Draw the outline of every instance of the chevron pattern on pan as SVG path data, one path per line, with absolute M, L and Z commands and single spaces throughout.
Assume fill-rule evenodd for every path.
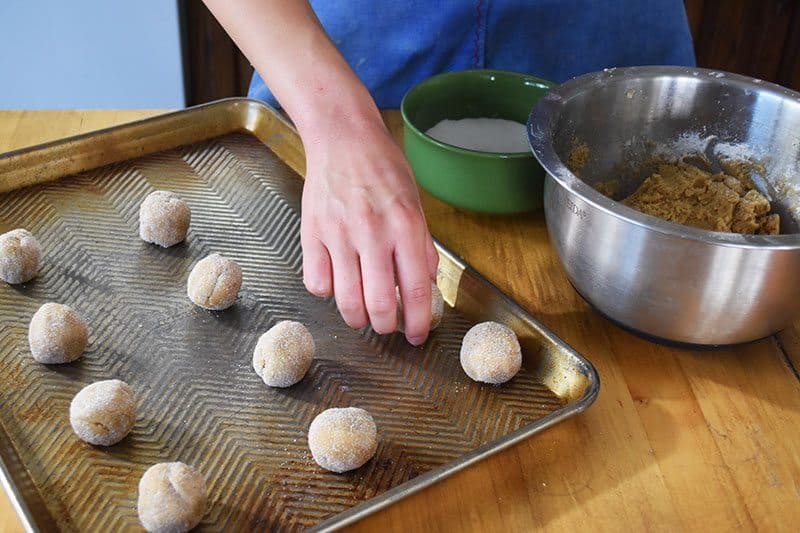
M 313 298 L 302 288 L 299 207 L 302 182 L 264 146 L 249 136 L 236 134 L 88 172 L 52 183 L 0 196 L 0 231 L 26 226 L 36 234 L 45 249 L 46 262 L 39 278 L 23 287 L 0 286 L 0 419 L 58 526 L 67 531 L 115 531 L 138 526 L 135 507 L 138 478 L 152 462 L 180 460 L 196 465 L 207 477 L 211 500 L 203 530 L 302 530 L 525 425 L 563 405 L 527 370 L 500 389 L 471 382 L 462 372 L 458 359 L 461 338 L 471 324 L 452 308 L 422 350 L 408 345 L 401 335 L 379 336 L 369 329 L 350 331 L 338 316 L 333 301 Z M 361 406 L 372 412 L 382 437 L 376 458 L 360 469 L 340 476 L 318 469 L 307 449 L 306 430 L 316 413 L 333 406 Z M 107 378 L 125 379 L 136 391 L 140 413 L 131 436 L 115 447 L 100 449 L 82 443 L 71 433 L 67 412 L 71 397 L 87 383 Z M 317 356 L 305 380 L 286 390 L 267 389 L 251 368 L 251 354 L 259 335 L 284 318 L 300 320 L 309 326 L 317 345 Z M 83 314 L 90 326 L 90 346 L 83 359 L 70 365 L 47 367 L 33 363 L 27 348 L 27 322 L 38 307 L 50 299 L 72 305 Z M 192 306 L 185 294 L 186 277 L 195 262 L 213 251 L 235 258 L 244 270 L 244 285 L 236 306 L 224 312 L 210 313 Z M 164 251 L 138 239 L 138 204 L 154 189 L 173 189 L 192 207 L 192 226 L 186 243 Z

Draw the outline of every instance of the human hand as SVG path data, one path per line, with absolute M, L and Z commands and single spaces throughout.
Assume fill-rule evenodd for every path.
M 335 295 L 340 312 L 350 327 L 362 327 L 370 320 L 377 333 L 390 333 L 396 328 L 395 273 L 403 304 L 404 331 L 412 345 L 424 342 L 430 326 L 430 279 L 434 276 L 438 258 L 427 228 L 409 165 L 384 126 L 372 97 L 331 41 L 308 2 L 293 0 L 204 0 L 207 5 L 251 61 L 293 121 L 302 138 L 307 157 L 307 174 L 303 197 L 302 234 L 304 281 L 311 293 L 321 296 Z
M 435 278 L 438 256 L 427 228 L 411 169 L 401 151 L 381 122 L 373 120 L 360 123 L 339 121 L 331 136 L 318 132 L 314 139 L 304 139 L 307 157 L 307 170 L 302 202 L 301 238 L 302 242 L 304 282 L 310 292 L 321 297 L 334 295 L 341 315 L 351 328 L 360 328 L 371 322 L 374 331 L 383 334 L 393 332 L 397 327 L 395 275 L 403 304 L 404 329 L 409 342 L 415 345 L 422 344 L 428 336 L 431 314 L 431 279 Z

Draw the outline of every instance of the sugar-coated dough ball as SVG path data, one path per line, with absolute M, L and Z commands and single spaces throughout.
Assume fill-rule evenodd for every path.
M 493 384 L 505 383 L 514 377 L 520 370 L 522 361 L 521 348 L 516 335 L 508 326 L 494 322 L 483 322 L 472 327 L 463 338 L 460 354 L 460 362 L 466 374 L 473 380 Z
M 47 364 L 59 364 L 71 362 L 80 357 L 85 350 L 88 338 L 88 330 L 85 323 L 78 313 L 68 306 L 55 303 L 46 303 L 33 315 L 29 327 L 29 342 L 31 353 L 36 361 Z
M 444 302 L 442 293 L 435 282 L 431 282 L 431 315 L 430 330 L 434 330 L 438 326 L 442 319 L 444 312 Z M 403 309 L 399 287 L 396 288 L 397 308 L 397 330 L 404 333 Z
M 0 279 L 10 284 L 18 284 L 27 282 L 34 278 L 39 271 L 42 253 L 40 245 L 34 236 L 28 231 L 24 229 L 16 229 L 0 235 Z
M 126 437 L 134 426 L 136 409 L 133 391 L 127 383 L 116 379 L 94 382 L 82 389 L 73 399 L 70 405 L 70 422 L 75 433 L 82 440 L 93 445 L 108 446 L 114 445 Z
M 302 379 L 310 367 L 315 350 L 315 344 L 312 336 L 304 325 L 295 321 L 281 321 L 261 336 L 254 351 L 253 364 L 256 372 L 267 385 L 274 387 L 288 387 L 294 385 Z
M 190 299 L 197 305 L 206 309 L 215 310 L 223 310 L 233 305 L 242 283 L 242 271 L 237 263 L 219 254 L 213 254 L 198 262 L 189 274 L 187 291 Z
M 206 512 L 207 502 L 207 487 L 203 475 L 193 467 L 180 462 L 159 463 L 152 466 L 145 472 L 140 480 L 137 508 L 139 519 L 143 526 L 148 532 L 167 533 L 179 533 L 189 531 L 198 525 Z
M 338 473 L 349 471 L 360 467 L 370 460 L 375 454 L 378 442 L 376 425 L 371 415 L 363 409 L 351 407 L 328 409 L 319 414 L 311 423 L 308 436 L 309 447 L 315 461 L 324 469 Z
M 191 219 L 191 213 L 187 203 L 174 193 L 169 191 L 159 190 L 148 195 L 140 206 L 139 219 L 139 228 L 140 236 L 144 241 L 166 247 L 170 247 L 184 240 L 187 234 Z

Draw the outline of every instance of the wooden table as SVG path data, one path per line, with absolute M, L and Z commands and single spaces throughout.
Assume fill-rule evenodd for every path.
M 800 340 L 800 320 L 781 335 L 745 346 L 714 351 L 692 351 L 659 346 L 622 331 L 590 309 L 572 290 L 549 242 L 542 214 L 519 217 L 495 217 L 462 213 L 424 194 L 423 201 L 432 233 L 594 363 L 601 377 L 601 395 L 588 411 L 362 521 L 353 531 L 527 531 L 537 528 L 552 530 L 715 531 L 732 530 L 796 531 L 800 526 Z M 149 116 L 156 111 L 0 111 L 0 152 Z M 0 532 L 22 530 L 4 495 L 0 500 Z M 386 113 L 387 122 L 396 135 L 403 128 L 396 112 Z

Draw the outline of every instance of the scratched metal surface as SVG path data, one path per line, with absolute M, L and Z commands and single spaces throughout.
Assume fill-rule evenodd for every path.
M 0 233 L 19 226 L 34 232 L 44 248 L 44 266 L 38 278 L 22 287 L 0 286 L 0 450 L 3 472 L 27 523 L 36 530 L 117 531 L 139 527 L 135 508 L 138 478 L 154 462 L 179 460 L 197 466 L 207 478 L 211 496 L 201 531 L 328 528 L 354 520 L 590 405 L 599 386 L 592 367 L 443 248 L 440 281 L 449 304 L 444 320 L 422 349 L 410 347 L 401 335 L 378 336 L 368 328 L 352 332 L 340 319 L 332 302 L 311 297 L 302 286 L 299 237 L 301 179 L 258 139 L 268 132 L 236 133 L 114 164 L 57 181 L 0 194 Z M 325 472 L 315 465 L 307 448 L 306 431 L 316 413 L 333 406 L 360 406 L 373 413 L 381 441 L 374 460 L 344 476 Z M 139 413 L 132 434 L 116 447 L 98 448 L 79 442 L 70 429 L 67 409 L 72 396 L 88 383 L 110 377 L 126 380 L 136 392 Z M 522 337 L 525 355 L 522 373 L 504 387 L 483 386 L 469 381 L 457 360 L 462 336 L 475 321 L 490 318 L 510 323 Z M 252 352 L 259 335 L 283 318 L 307 323 L 317 343 L 317 356 L 304 381 L 290 389 L 267 388 L 251 368 Z M 69 365 L 45 366 L 33 362 L 27 346 L 27 323 L 37 308 L 49 300 L 76 307 L 90 326 L 90 343 L 83 358 Z M 193 263 L 214 251 L 235 258 L 244 271 L 244 286 L 233 309 L 209 313 L 192 305 L 185 294 L 185 281 Z M 142 243 L 137 234 L 138 204 L 154 189 L 172 189 L 192 206 L 192 224 L 186 243 L 167 250 Z

